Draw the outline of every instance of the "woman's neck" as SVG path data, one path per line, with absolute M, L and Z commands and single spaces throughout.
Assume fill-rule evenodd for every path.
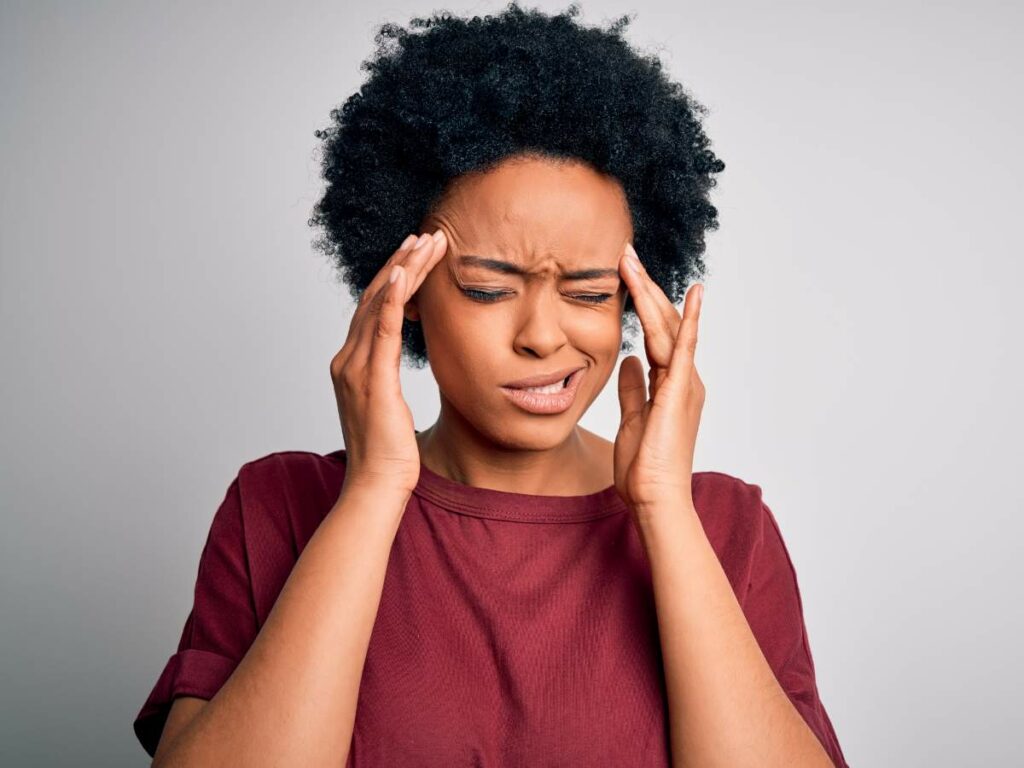
M 443 406 L 438 419 L 431 427 L 416 434 L 422 464 L 438 475 L 469 486 L 526 494 L 563 496 L 591 494 L 604 489 L 612 484 L 613 444 L 577 425 L 563 443 L 545 451 L 527 450 L 496 444 L 458 416 L 452 417 Z

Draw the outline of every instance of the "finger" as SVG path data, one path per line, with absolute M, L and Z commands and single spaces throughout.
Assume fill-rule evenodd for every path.
M 396 252 L 409 250 L 418 239 L 418 234 L 410 233 L 402 242 Z
M 630 355 L 622 361 L 619 371 L 618 384 L 618 393 L 620 408 L 620 418 L 623 423 L 641 413 L 647 398 L 647 388 L 645 383 L 642 363 L 636 355 Z
M 447 251 L 447 239 L 443 230 L 439 229 L 431 235 L 424 235 L 416 241 L 413 247 L 404 257 L 400 256 L 396 263 L 403 267 L 403 276 L 404 294 L 401 298 L 403 306 L 413 296 L 429 272 L 439 261 Z M 375 314 L 379 309 L 371 305 L 371 308 Z M 386 290 L 381 288 L 382 294 Z M 365 330 L 363 334 L 368 336 Z
M 393 268 L 395 280 L 389 284 L 385 297 L 380 306 L 371 340 L 368 365 L 373 387 L 386 389 L 397 387 L 402 341 L 402 332 L 407 276 L 406 268 L 397 264 Z
M 443 229 L 437 229 L 432 236 L 433 240 L 429 249 L 425 248 L 421 254 L 415 254 L 409 257 L 406 264 L 403 264 L 407 272 L 406 301 L 414 295 L 428 274 L 445 255 L 448 249 L 448 243 L 447 236 Z
M 419 239 L 417 235 L 411 233 L 403 241 L 359 296 L 356 308 L 350 321 L 345 344 L 349 344 L 355 337 L 360 326 L 361 319 L 366 313 L 366 306 L 372 302 L 382 286 L 386 285 L 385 281 L 390 272 L 390 268 L 412 249 Z
M 361 301 L 352 322 L 355 327 L 354 334 L 354 344 L 358 347 L 365 346 L 362 354 L 368 356 L 370 343 L 374 330 L 377 315 L 389 289 L 388 279 L 394 266 L 401 265 L 408 281 L 408 264 L 424 258 L 424 254 L 430 250 L 435 240 L 428 234 L 424 233 L 415 242 L 412 248 L 403 252 L 398 252 L 378 274 L 371 283 L 371 287 L 380 280 L 378 289 L 365 302 Z M 403 295 L 402 300 L 404 305 L 407 297 Z
M 393 253 L 378 271 L 359 297 L 359 302 L 353 320 L 365 312 L 365 305 L 371 305 L 374 299 L 382 289 L 386 288 L 392 267 L 397 264 L 403 264 L 414 251 L 428 242 L 430 238 L 426 232 L 418 236 L 412 234 L 403 241 L 402 246 Z
M 376 331 L 378 320 L 388 295 L 394 288 L 394 284 L 387 284 L 372 297 L 364 302 L 359 320 L 352 333 L 353 338 L 342 352 L 347 356 L 347 364 L 357 368 L 365 367 L 369 360 L 373 342 L 373 336 Z
M 679 320 L 679 316 L 673 306 L 669 315 L 665 313 L 656 295 L 662 291 L 647 275 L 641 264 L 637 270 L 632 269 L 633 260 L 639 261 L 631 247 L 627 247 L 620 259 L 620 272 L 632 297 L 643 329 L 645 344 L 650 365 L 667 368 L 671 360 L 673 344 L 676 334 Z
M 703 296 L 703 285 L 697 282 L 686 292 L 682 321 L 679 332 L 675 340 L 672 360 L 669 368 L 668 379 L 680 383 L 689 381 L 693 372 L 695 353 L 697 344 L 699 315 Z
M 636 456 L 643 433 L 643 421 L 644 409 L 647 397 L 642 364 L 638 356 L 630 355 L 622 361 L 619 369 L 618 392 L 620 407 L 620 425 L 615 441 L 616 463 L 617 470 L 625 465 L 621 458 Z M 617 477 L 615 482 L 619 482 L 621 478 Z
M 386 288 L 394 265 L 406 263 L 409 257 L 417 247 L 427 242 L 428 233 L 417 234 L 413 233 L 408 235 L 382 266 L 366 288 L 365 293 L 375 294 L 380 290 Z
M 679 311 L 657 283 L 651 278 L 631 243 L 627 243 L 626 250 L 640 262 L 641 268 L 640 275 L 648 286 L 659 308 L 672 330 L 673 340 L 678 325 L 681 320 Z

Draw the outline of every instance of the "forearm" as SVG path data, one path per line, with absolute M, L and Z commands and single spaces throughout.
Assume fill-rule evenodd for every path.
M 643 510 L 638 527 L 650 562 L 668 699 L 672 761 L 674 768 L 727 766 L 731 768 L 779 766 L 833 766 L 826 752 L 779 684 L 758 643 L 694 509 L 686 502 Z
M 154 764 L 163 767 L 200 765 L 293 766 L 338 766 L 344 764 L 351 742 L 360 681 L 380 600 L 390 552 L 404 508 L 405 498 L 362 490 L 345 490 L 314 533 L 289 575 L 262 629 L 230 678 Z

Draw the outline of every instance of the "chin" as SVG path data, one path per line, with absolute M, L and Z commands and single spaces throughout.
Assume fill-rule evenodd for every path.
M 559 414 L 545 415 L 532 414 L 521 410 L 512 404 L 499 402 L 497 406 L 473 420 L 476 430 L 495 445 L 507 450 L 540 452 L 555 449 L 571 437 L 578 424 L 574 408 Z
M 572 437 L 578 426 L 579 420 L 594 398 L 592 387 L 594 381 L 588 381 L 577 389 L 571 405 L 563 411 L 552 413 L 537 413 L 514 402 L 496 384 L 490 393 L 479 387 L 460 389 L 457 401 L 451 397 L 445 397 L 452 410 L 459 414 L 464 423 L 483 439 L 501 450 L 541 452 L 556 449 Z
M 533 426 L 528 423 L 513 424 L 510 420 L 503 423 L 494 425 L 494 429 L 481 430 L 498 446 L 507 451 L 522 451 L 541 452 L 555 449 L 568 439 L 576 427 L 576 422 L 566 419 L 560 423 L 547 425 Z

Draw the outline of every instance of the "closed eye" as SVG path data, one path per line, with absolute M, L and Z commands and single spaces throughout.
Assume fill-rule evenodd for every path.
M 494 302 L 507 295 L 511 295 L 511 293 L 506 291 L 492 292 L 474 289 L 462 288 L 462 292 L 474 300 L 482 302 Z M 606 301 L 615 294 L 601 293 L 603 294 L 566 294 L 570 297 L 581 301 L 592 303 L 601 303 Z

